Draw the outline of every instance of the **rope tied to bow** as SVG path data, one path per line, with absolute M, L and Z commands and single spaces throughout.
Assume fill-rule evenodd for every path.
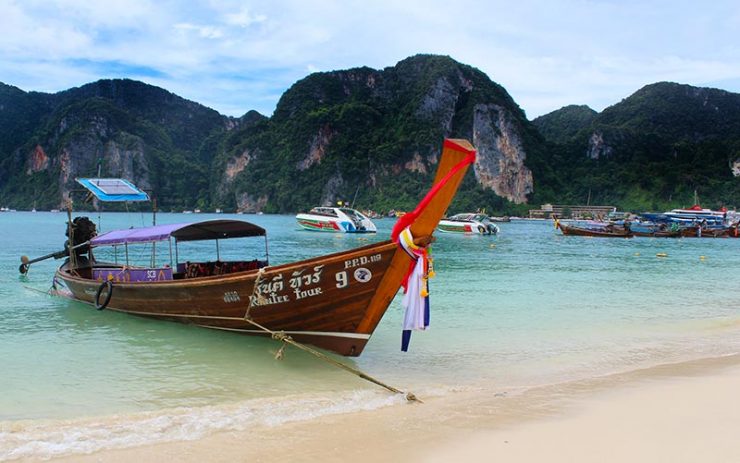
M 318 358 L 368 381 L 380 386 L 394 393 L 403 394 L 407 401 L 412 402 L 424 403 L 411 392 L 406 393 L 375 378 L 365 373 L 358 369 L 353 368 L 330 357 L 312 348 L 294 340 L 283 331 L 274 331 L 247 317 L 245 321 L 249 323 L 268 334 L 270 334 L 271 338 L 282 342 L 283 344 L 275 356 L 277 360 L 281 360 L 284 355 L 284 350 L 287 344 L 292 345 L 300 349 L 313 355 Z

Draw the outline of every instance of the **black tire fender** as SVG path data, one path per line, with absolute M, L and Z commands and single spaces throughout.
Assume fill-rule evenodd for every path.
M 489 232 L 484 225 L 479 225 L 478 228 L 479 233 L 482 234 L 489 234 Z
M 112 294 L 113 289 L 113 285 L 110 280 L 106 280 L 99 286 L 96 292 L 94 303 L 97 310 L 101 310 L 105 309 L 110 301 Z M 100 302 L 100 298 L 104 288 L 107 288 L 107 294 L 103 302 Z

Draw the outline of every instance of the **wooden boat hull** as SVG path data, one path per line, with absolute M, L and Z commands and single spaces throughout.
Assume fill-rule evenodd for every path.
M 369 305 L 398 249 L 395 243 L 388 241 L 349 251 L 286 265 L 266 268 L 262 273 L 256 270 L 223 276 L 144 283 L 113 282 L 111 296 L 106 309 L 154 318 L 188 323 L 206 327 L 251 334 L 264 334 L 257 326 L 247 321 L 245 316 L 274 331 L 284 331 L 298 341 L 305 342 L 345 355 L 354 356 L 362 352 L 376 325 L 370 324 L 358 330 L 367 315 Z M 62 266 L 56 273 L 57 280 L 63 282 L 73 298 L 93 304 L 102 282 L 75 276 Z M 394 295 L 400 287 L 400 279 L 395 286 L 385 290 Z M 99 302 L 107 296 L 107 289 L 103 289 Z
M 719 229 L 703 229 L 700 233 L 698 227 L 686 227 L 681 229 L 681 236 L 686 237 L 716 238 L 725 238 L 730 237 L 731 233 L 729 228 Z
M 569 225 L 559 224 L 558 227 L 564 235 L 573 236 L 609 237 L 620 238 L 628 238 L 633 235 L 627 230 L 621 231 L 611 231 L 582 228 Z
M 641 232 L 633 231 L 631 235 L 638 237 L 644 237 L 667 238 L 677 238 L 681 237 L 681 232 L 677 230 L 678 231 L 663 231 L 645 232 Z

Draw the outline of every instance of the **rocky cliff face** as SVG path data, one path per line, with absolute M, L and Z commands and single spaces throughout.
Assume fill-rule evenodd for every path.
M 602 132 L 597 131 L 592 133 L 588 140 L 587 157 L 591 159 L 608 158 L 613 152 L 613 148 L 606 143 Z
M 334 134 L 330 126 L 328 124 L 318 129 L 318 133 L 312 138 L 306 156 L 299 160 L 296 167 L 299 171 L 303 171 L 316 164 L 319 164 L 326 154 L 327 147 L 328 147 Z
M 28 156 L 26 175 L 30 175 L 36 173 L 47 170 L 49 166 L 49 159 L 41 145 L 36 145 L 31 151 Z
M 221 153 L 236 197 L 267 198 L 263 203 L 267 210 L 303 209 L 318 204 L 327 204 L 356 197 L 367 205 L 382 204 L 397 208 L 413 206 L 418 197 L 429 185 L 437 163 L 443 137 L 458 137 L 471 139 L 480 151 L 474 170 L 474 188 L 517 204 L 526 203 L 533 190 L 532 173 L 526 164 L 528 150 L 538 142 L 529 135 L 534 129 L 507 93 L 479 71 L 441 56 L 416 56 L 381 71 L 364 68 L 315 74 L 295 84 L 283 95 L 271 121 L 269 132 L 258 137 L 247 135 L 235 143 L 250 149 L 260 148 L 260 159 L 251 158 L 250 167 L 234 175 L 232 166 L 241 153 Z M 275 189 L 275 185 L 290 183 L 291 197 Z
M 476 178 L 481 185 L 494 191 L 500 196 L 504 197 L 510 201 L 518 204 L 527 202 L 527 197 L 533 190 L 532 172 L 525 166 L 526 153 L 519 130 L 506 109 L 498 105 L 490 104 L 480 104 L 475 107 L 473 130 L 473 143 L 478 150 L 478 156 L 474 167 Z

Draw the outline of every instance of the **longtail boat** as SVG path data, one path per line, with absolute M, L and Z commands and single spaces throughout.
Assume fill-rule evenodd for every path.
M 726 238 L 737 234 L 731 227 L 703 227 L 699 225 L 695 226 L 687 226 L 681 228 L 681 236 L 686 237 L 715 238 Z
M 638 237 L 643 237 L 666 238 L 678 238 L 682 236 L 680 230 L 665 230 L 643 231 L 636 231 L 632 230 L 632 235 Z
M 628 238 L 633 236 L 628 228 L 618 227 L 604 227 L 600 228 L 580 227 L 573 225 L 562 224 L 558 221 L 555 226 L 560 229 L 563 235 L 576 236 L 605 237 Z
M 638 237 L 669 238 L 677 238 L 681 237 L 681 227 L 677 224 L 673 224 L 669 227 L 664 223 L 657 224 L 650 222 L 646 223 L 642 222 L 639 222 L 631 224 L 630 229 L 633 236 Z
M 72 240 L 68 259 L 55 273 L 54 284 L 58 293 L 103 309 L 252 335 L 266 335 L 262 327 L 288 335 L 297 341 L 306 343 L 347 356 L 359 356 L 412 267 L 413 260 L 407 249 L 402 249 L 397 239 L 399 225 L 403 225 L 403 235 L 415 249 L 428 245 L 434 230 L 454 196 L 468 167 L 475 159 L 475 150 L 467 140 L 446 139 L 444 144 L 433 187 L 416 209 L 399 220 L 390 240 L 297 262 L 271 266 L 267 260 L 256 259 L 221 262 L 218 258 L 204 262 L 178 262 L 178 242 L 212 240 L 218 244 L 219 240 L 266 236 L 265 230 L 254 224 L 238 220 L 212 220 L 186 224 L 172 224 L 114 231 L 91 237 L 83 242 Z M 136 267 L 120 263 L 109 263 L 95 260 L 95 251 L 104 246 L 124 248 L 127 260 L 129 245 L 158 243 L 159 249 L 169 246 L 171 261 L 169 265 Z M 73 225 L 70 215 L 70 240 L 75 233 L 74 225 L 82 226 L 86 221 L 76 219 Z M 44 258 L 30 260 L 22 258 L 21 273 L 29 264 Z M 44 257 L 59 257 L 57 252 Z

